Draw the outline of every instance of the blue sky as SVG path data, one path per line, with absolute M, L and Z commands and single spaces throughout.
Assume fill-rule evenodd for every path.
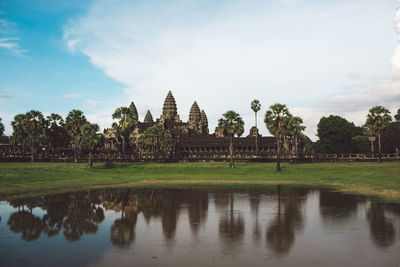
M 361 126 L 369 107 L 376 105 L 385 105 L 393 112 L 400 107 L 400 49 L 396 49 L 398 38 L 396 30 L 400 15 L 396 13 L 397 4 L 395 0 L 346 0 L 319 1 L 315 0 L 227 1 L 136 1 L 114 0 L 86 1 L 38 1 L 0 0 L 0 116 L 5 124 L 7 134 L 11 133 L 10 122 L 14 115 L 36 109 L 47 115 L 53 111 L 64 116 L 73 108 L 82 109 L 91 121 L 99 123 L 102 128 L 111 127 L 111 112 L 118 106 L 126 106 L 134 100 L 142 119 L 148 108 L 156 119 L 160 116 L 162 104 L 168 90 L 172 90 L 177 102 L 181 119 L 187 120 L 191 104 L 196 100 L 209 117 L 210 131 L 214 131 L 218 119 L 228 108 L 238 111 L 245 120 L 247 130 L 254 124 L 252 112 L 249 107 L 251 100 L 259 99 L 263 106 L 258 121 L 261 126 L 266 108 L 275 102 L 286 103 L 293 113 L 304 118 L 309 136 L 314 140 L 319 117 L 337 113 Z M 267 135 L 267 130 L 262 126 L 262 133 Z

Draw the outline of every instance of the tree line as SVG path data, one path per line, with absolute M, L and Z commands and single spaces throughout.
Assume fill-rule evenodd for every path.
M 302 118 L 292 115 L 288 108 L 285 104 L 275 103 L 266 110 L 264 118 L 265 125 L 268 130 L 277 140 L 277 170 L 280 170 L 280 159 L 282 150 L 288 150 L 288 139 L 294 140 L 295 155 L 299 153 L 298 148 L 300 142 L 305 144 L 305 152 L 309 154 L 316 153 L 326 153 L 330 154 L 378 152 L 378 159 L 381 160 L 382 151 L 389 153 L 397 152 L 400 145 L 400 109 L 398 109 L 393 121 L 389 110 L 381 106 L 372 107 L 369 111 L 365 124 L 360 127 L 342 117 L 335 115 L 321 118 L 318 124 L 317 131 L 318 141 L 313 142 L 303 133 L 305 129 Z M 87 150 L 89 155 L 88 160 L 88 167 L 92 167 L 92 155 L 93 151 L 104 145 L 104 135 L 99 132 L 100 128 L 98 124 L 89 122 L 82 111 L 75 109 L 69 112 L 65 120 L 59 114 L 53 113 L 46 117 L 39 111 L 32 110 L 24 114 L 17 114 L 11 124 L 14 132 L 8 137 L 4 137 L 4 125 L 0 119 L 0 141 L 3 143 L 7 142 L 13 145 L 22 145 L 24 149 L 29 148 L 31 152 L 31 161 L 35 161 L 35 152 L 40 146 L 48 148 L 51 152 L 51 160 L 54 161 L 54 152 L 61 147 L 71 147 L 74 152 L 74 161 L 78 162 L 78 154 L 81 149 Z M 137 125 L 137 117 L 129 107 L 118 107 L 111 116 L 114 120 L 112 126 L 114 140 L 121 152 L 122 164 L 126 166 L 125 155 L 126 148 L 132 141 L 131 135 Z M 134 142 L 141 148 L 156 153 L 170 151 L 174 144 L 172 136 L 164 131 L 161 125 L 155 125 L 148 128 Z M 233 140 L 235 136 L 240 137 L 244 131 L 244 121 L 236 111 L 228 110 L 218 121 L 217 131 L 230 139 L 230 166 L 234 168 L 233 155 Z M 255 115 L 255 141 L 256 151 L 258 151 L 258 142 L 257 113 L 262 108 L 259 100 L 253 100 L 250 106 Z
M 105 139 L 103 134 L 99 132 L 100 128 L 98 124 L 89 122 L 82 111 L 75 109 L 69 112 L 65 120 L 59 114 L 53 113 L 46 117 L 39 111 L 32 110 L 24 114 L 17 114 L 11 124 L 13 131 L 10 137 L 4 136 L 4 125 L 0 117 L 0 138 L 1 143 L 8 143 L 15 146 L 22 145 L 24 151 L 29 147 L 32 161 L 34 161 L 38 148 L 47 148 L 51 153 L 51 161 L 54 161 L 54 154 L 59 148 L 72 147 L 74 154 L 74 162 L 78 163 L 79 153 L 84 148 L 88 153 L 88 167 L 93 167 L 92 154 L 96 149 L 103 147 Z M 112 124 L 114 140 L 121 151 L 122 165 L 126 166 L 125 155 L 126 147 L 131 140 L 130 136 L 137 125 L 137 117 L 129 107 L 118 107 L 111 116 L 116 121 Z M 157 125 L 148 128 L 137 140 L 138 147 L 149 148 L 153 151 L 160 150 L 160 148 L 170 148 L 173 143 L 172 136 L 164 132 L 161 126 Z
M 397 153 L 400 146 L 400 109 L 397 110 L 393 120 L 389 110 L 382 106 L 374 106 L 368 112 L 364 125 L 355 127 L 354 123 L 347 121 L 346 119 L 336 115 L 331 115 L 327 117 L 322 117 L 318 123 L 317 134 L 319 140 L 314 143 L 310 144 L 309 148 L 310 152 L 319 153 L 337 154 L 346 153 L 372 153 L 373 155 L 377 152 L 378 159 L 381 160 L 381 153 Z

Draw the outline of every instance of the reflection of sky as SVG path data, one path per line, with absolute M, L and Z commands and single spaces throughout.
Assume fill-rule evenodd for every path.
M 336 266 L 354 264 L 361 266 L 389 266 L 396 262 L 400 244 L 398 239 L 400 220 L 400 213 L 393 209 L 387 211 L 384 218 L 394 226 L 396 233 L 395 241 L 386 247 L 374 243 L 367 214 L 372 202 L 356 199 L 356 205 L 351 205 L 349 212 L 340 212 L 341 207 L 330 206 L 332 214 L 322 216 L 320 207 L 321 191 L 309 191 L 305 197 L 282 194 L 280 205 L 281 217 L 278 221 L 278 198 L 270 193 L 256 196 L 258 203 L 258 213 L 254 210 L 257 205 L 251 205 L 248 193 L 233 194 L 232 210 L 234 217 L 233 224 L 239 216 L 244 226 L 242 231 L 236 233 L 240 238 L 221 235 L 220 222 L 231 215 L 231 201 L 230 194 L 209 194 L 206 215 L 199 220 L 197 229 L 190 225 L 189 213 L 190 203 L 180 199 L 176 208 L 177 218 L 176 231 L 168 238 L 163 232 L 161 216 L 153 216 L 147 223 L 142 212 L 138 214 L 135 230 L 135 239 L 129 247 L 121 248 L 113 246 L 110 240 L 110 229 L 114 221 L 121 218 L 121 211 L 104 210 L 105 219 L 101 222 L 96 234 L 83 234 L 78 242 L 67 241 L 61 232 L 55 236 L 50 238 L 43 234 L 36 240 L 32 242 L 21 241 L 20 234 L 10 233 L 7 223 L 9 215 L 17 210 L 0 201 L 0 266 L 11 261 L 21 265 L 33 263 L 33 265 L 72 265 L 77 264 L 91 266 L 121 266 L 146 263 L 155 266 L 213 266 L 217 265 L 242 266 L 246 264 L 259 265 L 285 266 L 312 265 Z M 271 225 L 279 221 L 292 227 L 294 238 L 288 250 L 281 254 L 277 254 L 266 237 Z M 33 208 L 33 214 L 41 218 L 46 212 L 38 208 Z M 258 220 L 260 235 L 258 239 L 254 234 L 254 228 Z M 287 216 L 284 210 L 290 210 L 301 217 Z M 341 195 L 330 196 L 335 202 Z M 386 206 L 381 205 L 382 210 Z

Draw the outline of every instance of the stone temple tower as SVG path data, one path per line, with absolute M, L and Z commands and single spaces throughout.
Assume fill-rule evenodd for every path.
M 136 117 L 137 121 L 139 121 L 138 111 L 137 110 L 135 105 L 133 101 L 132 101 L 129 107 L 133 113 Z
M 153 118 L 151 113 L 149 109 L 146 114 L 144 119 L 144 123 L 153 123 Z
M 163 110 L 162 115 L 160 119 L 160 121 L 167 122 L 165 121 L 181 122 L 177 113 L 177 108 L 175 100 L 171 92 L 172 91 L 169 91 L 167 96 L 165 99 L 163 106 Z
M 201 114 L 200 109 L 196 101 L 195 101 L 192 106 L 190 110 L 188 124 L 189 122 L 189 128 L 192 132 L 197 133 L 201 132 L 202 127 L 201 118 Z
M 208 120 L 206 114 L 204 110 L 202 110 L 201 113 L 201 117 L 202 129 L 202 133 L 207 134 L 209 133 L 208 124 Z

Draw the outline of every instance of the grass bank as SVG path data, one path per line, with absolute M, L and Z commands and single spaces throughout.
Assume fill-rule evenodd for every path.
M 284 163 L 281 172 L 275 172 L 275 163 L 237 163 L 237 168 L 231 169 L 227 163 L 209 162 L 211 163 L 135 163 L 122 167 L 118 163 L 109 165 L 102 163 L 96 163 L 92 169 L 86 169 L 86 164 L 60 163 L 0 163 L 0 198 L 4 199 L 24 195 L 37 195 L 99 188 L 130 187 L 142 188 L 155 187 L 189 188 L 198 186 L 207 187 L 224 186 L 247 187 L 260 187 L 279 184 L 284 185 L 322 187 L 329 187 L 344 192 L 375 196 L 389 201 L 400 202 L 400 162 L 368 163 L 300 163 L 296 164 Z

